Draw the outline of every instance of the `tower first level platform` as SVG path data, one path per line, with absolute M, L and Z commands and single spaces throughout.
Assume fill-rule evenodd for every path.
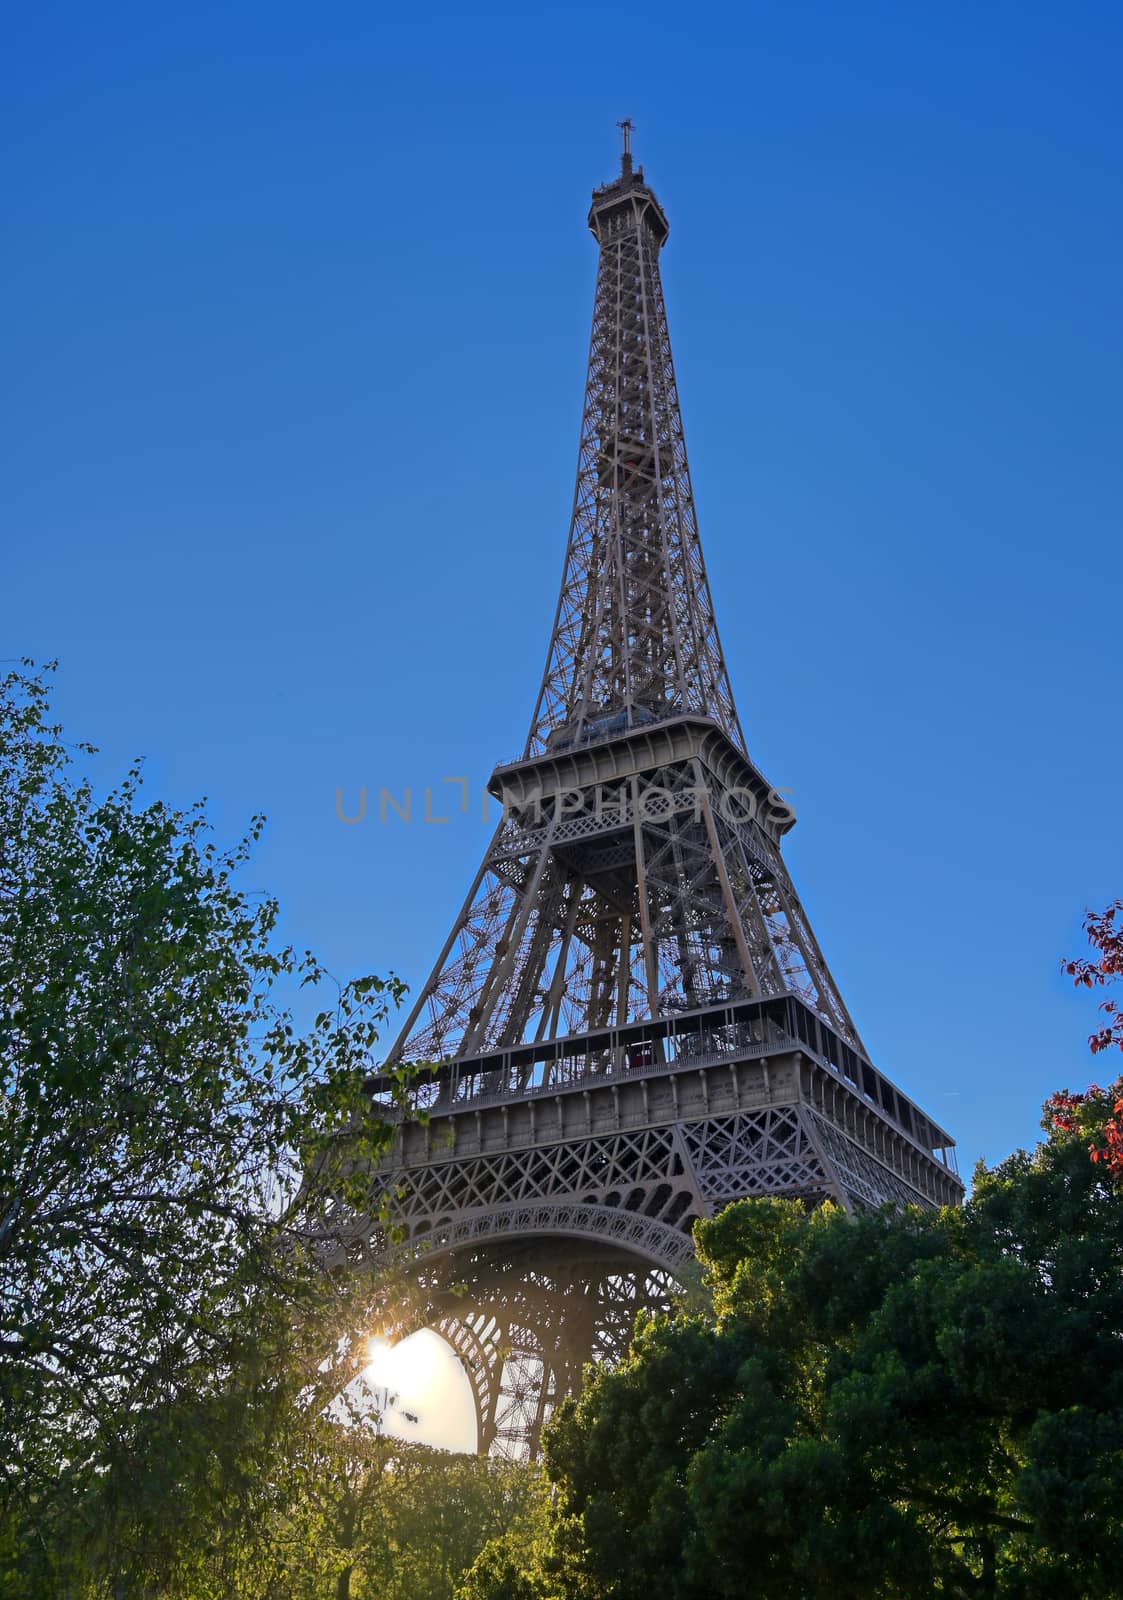
M 611 1243 L 672 1271 L 690 1256 L 692 1223 L 736 1199 L 765 1194 L 835 1201 L 849 1209 L 890 1204 L 958 1204 L 963 1194 L 950 1137 L 801 1001 L 790 996 L 737 1002 L 457 1060 L 438 1069 L 416 1091 L 429 1120 L 403 1122 L 384 1166 L 397 1194 L 392 1214 L 406 1241 L 438 1254 L 462 1245 L 535 1234 L 581 1237 Z M 374 1078 L 369 1086 L 383 1114 L 395 1117 L 388 1081 Z

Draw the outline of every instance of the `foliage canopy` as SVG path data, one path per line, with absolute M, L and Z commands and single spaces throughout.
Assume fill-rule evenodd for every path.
M 143 799 L 140 767 L 104 799 L 72 772 L 73 752 L 49 718 L 47 678 L 25 668 L 0 681 L 0 1466 L 13 1568 L 27 1568 L 95 1485 L 98 1538 L 120 1517 L 134 1530 L 147 1503 L 166 1543 L 170 1520 L 157 1503 L 175 1469 L 229 1495 L 234 1467 L 246 1472 L 266 1440 L 338 1377 L 322 1369 L 344 1330 L 363 1326 L 361 1302 L 383 1291 L 369 1278 L 323 1271 L 349 1207 L 370 1205 L 361 1163 L 382 1149 L 389 1129 L 372 1121 L 361 1089 L 379 1027 L 402 990 L 397 980 L 369 978 L 338 988 L 306 1032 L 295 1027 L 284 997 L 329 982 L 317 962 L 277 941 L 278 906 L 236 882 L 262 823 L 230 851 L 213 843 L 201 804 L 185 812 Z M 343 1169 L 335 1153 L 344 1127 L 355 1166 Z

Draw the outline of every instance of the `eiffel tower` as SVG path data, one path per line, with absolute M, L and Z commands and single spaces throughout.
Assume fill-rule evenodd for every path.
M 574 502 L 560 594 L 541 685 L 523 754 L 495 768 L 488 785 L 503 814 L 464 904 L 371 1095 L 390 1116 L 389 1071 L 403 1062 L 426 1063 L 413 1095 L 426 1120 L 404 1120 L 377 1182 L 393 1192 L 394 1236 L 421 1251 L 429 1320 L 461 1356 L 475 1393 L 480 1450 L 513 1457 L 537 1454 L 542 1426 L 560 1397 L 579 1388 L 584 1364 L 625 1350 L 637 1308 L 665 1306 L 691 1253 L 691 1224 L 743 1196 L 779 1195 L 855 1208 L 893 1204 L 945 1205 L 962 1199 L 951 1138 L 870 1062 L 783 863 L 779 846 L 795 815 L 749 757 L 727 674 L 700 544 L 659 270 L 668 219 L 631 152 L 628 122 L 619 177 L 594 191 L 588 222 L 600 248 Z M 365 1247 L 375 1258 L 388 1247 L 384 1228 L 369 1219 Z

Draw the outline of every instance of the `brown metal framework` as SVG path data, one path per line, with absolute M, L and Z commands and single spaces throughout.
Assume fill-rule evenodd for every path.
M 782 861 L 780 845 L 795 816 L 749 758 L 722 654 L 698 533 L 658 267 L 668 221 L 626 148 L 619 178 L 594 192 L 589 221 L 600 251 L 573 516 L 545 673 L 522 757 L 496 768 L 489 785 L 504 813 L 452 931 L 389 1059 L 429 1063 L 417 1092 L 429 1123 L 405 1125 L 379 1181 L 392 1183 L 398 1227 L 412 1245 L 426 1245 L 433 1319 L 465 1359 L 476 1395 L 482 1449 L 532 1454 L 554 1399 L 578 1386 L 584 1361 L 621 1352 L 637 1306 L 665 1304 L 695 1219 L 742 1195 L 781 1194 L 853 1205 L 957 1203 L 962 1194 L 949 1137 L 871 1065 Z M 464 1277 L 454 1311 L 444 1296 L 449 1274 Z M 372 1256 L 386 1247 L 373 1221 L 366 1230 Z

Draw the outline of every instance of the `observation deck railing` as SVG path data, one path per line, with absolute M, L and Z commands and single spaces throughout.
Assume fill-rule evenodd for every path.
M 806 1004 L 791 993 L 766 999 L 737 1000 L 618 1027 L 531 1043 L 520 1043 L 475 1056 L 421 1064 L 407 1091 L 408 1107 L 401 1104 L 400 1081 L 393 1072 L 374 1075 L 366 1085 L 379 1114 L 389 1121 L 403 1121 L 422 1112 L 443 1116 L 524 1100 L 547 1098 L 606 1085 L 719 1066 L 798 1049 L 847 1086 L 930 1159 L 957 1175 L 953 1140 L 868 1062 L 864 1055 L 839 1038 Z

